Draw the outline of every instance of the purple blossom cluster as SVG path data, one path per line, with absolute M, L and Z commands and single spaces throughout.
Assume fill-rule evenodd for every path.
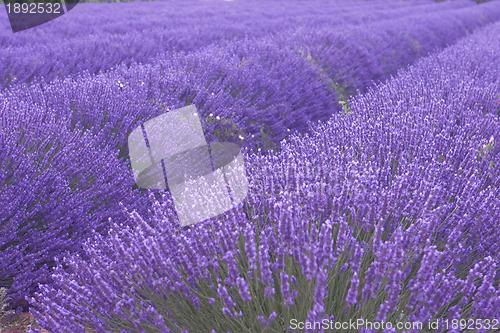
M 0 88 L 18 82 L 30 81 L 35 78 L 49 80 L 86 71 L 96 73 L 107 70 L 121 63 L 129 64 L 133 62 L 148 63 L 150 57 L 158 54 L 182 51 L 189 52 L 217 42 L 223 43 L 247 37 L 260 37 L 306 26 L 315 29 L 321 27 L 344 26 L 350 24 L 360 24 L 429 12 L 437 12 L 460 8 L 472 8 L 474 3 L 464 0 L 436 5 L 432 0 L 406 1 L 389 0 L 365 2 L 360 0 L 327 2 L 316 0 L 303 3 L 280 0 L 270 2 L 261 0 L 225 2 L 213 1 L 185 0 L 181 1 L 139 2 L 112 4 L 79 4 L 71 13 L 39 27 L 13 35 L 6 19 L 0 22 Z M 2 5 L 0 12 L 2 16 L 7 16 Z
M 4 100 L 0 100 L 0 190 L 0 286 L 8 289 L 12 306 L 23 305 L 24 299 L 35 290 L 38 283 L 50 282 L 50 271 L 66 251 L 80 251 L 82 242 L 94 232 L 105 232 L 110 226 L 108 219 L 123 219 L 119 203 L 146 213 L 148 205 L 145 196 L 133 190 L 134 184 L 128 175 L 128 169 L 113 151 L 99 148 L 99 139 L 77 127 L 70 131 L 67 121 L 62 119 L 38 105 L 23 104 L 13 105 Z
M 498 226 L 500 219 L 500 68 L 496 65 L 500 55 L 500 25 L 496 22 L 438 53 L 422 59 L 387 82 L 370 88 L 364 94 L 351 98 L 345 106 L 346 112 L 333 114 L 329 120 L 312 125 L 310 133 L 293 135 L 281 142 L 279 152 L 264 154 L 246 153 L 249 193 L 247 201 L 222 216 L 185 228 L 180 228 L 168 193 L 159 199 L 151 197 L 153 208 L 150 217 L 128 208 L 126 219 L 114 224 L 107 236 L 97 234 L 86 242 L 82 254 L 66 256 L 54 271 L 52 284 L 43 285 L 32 301 L 32 312 L 41 326 L 54 332 L 199 332 L 286 331 L 291 320 L 317 322 L 324 319 L 344 322 L 361 318 L 372 321 L 426 323 L 438 319 L 495 319 L 500 308 L 500 232 Z M 360 332 L 376 332 L 361 327 Z M 484 326 L 478 332 L 492 331 Z

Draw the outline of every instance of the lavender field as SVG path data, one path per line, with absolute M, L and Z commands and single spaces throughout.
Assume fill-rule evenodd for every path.
M 80 3 L 72 11 L 49 23 L 15 34 L 11 32 L 3 4 L 0 13 L 0 301 L 0 332 L 149 332 L 500 332 L 500 0 L 478 4 L 471 0 L 311 0 L 164 0 L 147 2 Z M 152 118 L 195 104 L 207 141 L 232 142 L 242 148 L 249 191 L 245 201 L 223 214 L 182 228 L 169 190 L 146 190 L 135 185 L 127 136 Z

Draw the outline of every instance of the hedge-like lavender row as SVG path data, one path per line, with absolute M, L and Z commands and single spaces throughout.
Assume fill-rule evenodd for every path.
M 61 117 L 69 116 L 72 121 L 97 132 L 106 145 L 125 149 L 127 134 L 141 122 L 166 111 L 193 103 L 197 106 L 203 121 L 207 139 L 221 139 L 238 142 L 253 147 L 258 146 L 273 147 L 277 141 L 277 132 L 283 137 L 287 125 L 286 121 L 292 111 L 312 117 L 322 110 L 336 110 L 336 91 L 328 88 L 320 79 L 317 71 L 304 59 L 289 50 L 279 48 L 272 37 L 260 40 L 246 40 L 232 43 L 221 51 L 215 47 L 185 56 L 179 55 L 161 59 L 157 65 L 136 65 L 129 68 L 123 65 L 111 72 L 98 76 L 84 75 L 74 79 L 56 80 L 48 84 L 34 85 L 21 84 L 3 94 L 13 105 L 23 102 L 40 104 Z M 267 137 L 266 133 L 272 133 L 272 137 Z
M 439 12 L 431 12 L 424 15 L 418 14 L 391 21 L 376 22 L 360 26 L 351 26 L 345 29 L 340 33 L 325 27 L 321 29 L 301 31 L 292 38 L 297 44 L 296 48 L 300 48 L 312 63 L 319 68 L 323 74 L 332 80 L 332 84 L 339 92 L 347 97 L 352 94 L 358 89 L 362 91 L 371 86 L 371 82 L 385 79 L 413 62 L 422 55 L 426 55 L 430 52 L 444 48 L 477 28 L 500 19 L 500 5 L 497 1 L 486 5 Z M 374 35 L 373 31 L 379 32 Z
M 396 1 L 372 2 L 353 1 L 337 2 L 311 1 L 303 3 L 275 1 L 271 2 L 239 1 L 229 3 L 222 1 L 204 2 L 198 1 L 174 1 L 151 3 L 142 2 L 121 4 L 80 5 L 63 17 L 31 30 L 12 35 L 5 19 L 0 32 L 0 89 L 13 83 L 29 81 L 35 78 L 51 79 L 75 74 L 85 70 L 95 73 L 114 67 L 120 63 L 147 62 L 150 57 L 158 53 L 180 51 L 191 51 L 218 41 L 229 41 L 247 36 L 258 37 L 303 26 L 316 29 L 323 27 L 340 27 L 350 24 L 362 24 L 368 22 L 430 12 L 438 12 L 459 8 L 473 8 L 474 4 L 469 1 L 458 1 L 437 5 L 429 1 L 414 1 L 406 2 Z
M 381 80 L 430 51 L 458 39 L 474 28 L 500 17 L 500 2 L 468 8 L 391 20 L 349 28 L 340 33 L 321 30 L 322 35 L 312 29 L 305 28 L 292 33 L 284 33 L 257 39 L 247 39 L 231 42 L 224 46 L 214 45 L 187 54 L 179 53 L 156 57 L 152 64 L 126 66 L 95 76 L 84 74 L 76 78 L 59 79 L 47 84 L 17 85 L 3 95 L 15 102 L 22 101 L 44 105 L 63 118 L 70 113 L 73 120 L 99 132 L 108 145 L 122 149 L 125 156 L 126 136 L 137 124 L 165 111 L 193 103 L 197 105 L 203 118 L 208 139 L 224 139 L 252 147 L 272 148 L 292 130 L 305 131 L 308 121 L 325 120 L 334 112 L 339 110 L 339 102 L 357 89 L 363 90 L 371 84 L 371 79 Z
M 359 0 L 353 1 L 322 2 L 317 0 L 304 3 L 275 0 L 267 3 L 268 7 L 264 8 L 261 1 L 224 3 L 218 1 L 202 2 L 188 0 L 183 2 L 177 1 L 143 3 L 90 5 L 81 6 L 74 10 L 71 18 L 64 16 L 58 19 L 59 24 L 52 22 L 14 36 L 8 32 L 8 21 L 2 21 L 1 41 L 7 45 L 21 46 L 27 42 L 45 44 L 53 38 L 79 38 L 102 33 L 125 34 L 133 30 L 154 30 L 159 28 L 172 29 L 193 27 L 193 21 L 198 20 L 197 25 L 204 28 L 207 23 L 219 24 L 221 29 L 227 31 L 231 27 L 244 35 L 251 34 L 255 30 L 260 31 L 252 36 L 260 36 L 278 30 L 291 28 L 292 24 L 303 25 L 307 23 L 317 24 L 317 22 L 306 22 L 313 17 L 321 22 L 328 20 L 330 24 L 341 24 L 351 19 L 354 24 L 382 19 L 389 19 L 396 15 L 409 15 L 417 8 L 438 10 L 475 6 L 469 1 L 462 0 L 437 6 L 430 1 L 372 1 L 368 3 Z M 264 26 L 246 27 L 256 21 L 265 22 Z M 333 12 L 338 14 L 338 21 L 331 19 Z M 87 29 L 81 29 L 82 24 L 88 24 Z M 280 10 L 280 15 L 270 15 Z M 237 34 L 230 33 L 229 40 Z M 361 9 L 365 9 L 366 13 L 361 13 Z M 62 24 L 66 29 L 60 29 Z M 287 11 L 283 10 L 285 4 Z M 241 31 L 236 30 L 244 27 Z
M 154 217 L 143 220 L 137 213 L 129 213 L 130 228 L 115 224 L 107 239 L 99 235 L 84 246 L 88 260 L 73 255 L 64 259 L 69 269 L 57 268 L 54 278 L 55 284 L 43 286 L 33 302 L 38 323 L 53 332 L 84 332 L 87 328 L 100 332 L 204 332 L 281 331 L 290 326 L 291 319 L 315 321 L 326 319 L 342 322 L 363 318 L 372 322 L 421 322 L 425 325 L 434 319 L 494 319 L 500 307 L 499 269 L 500 173 L 500 70 L 496 64 L 500 54 L 500 24 L 494 24 L 438 54 L 424 59 L 392 80 L 350 100 L 344 114 L 335 114 L 328 122 L 315 125 L 310 135 L 294 135 L 283 143 L 279 153 L 264 156 L 251 154 L 246 157 L 250 188 L 246 203 L 221 217 L 186 228 L 180 228 L 168 196 L 155 203 Z M 359 328 L 359 332 L 374 332 L 378 330 Z M 438 332 L 462 330 L 447 330 L 442 324 Z M 484 326 L 478 333 L 492 330 Z
M 117 159 L 113 151 L 98 148 L 99 140 L 88 132 L 84 133 L 78 128 L 71 132 L 65 121 L 56 119 L 53 114 L 36 105 L 25 104 L 21 110 L 11 109 L 8 103 L 0 101 L 1 120 L 0 147 L 0 287 L 7 287 L 9 295 L 13 298 L 13 306 L 20 305 L 26 296 L 35 290 L 38 283 L 49 282 L 50 269 L 55 265 L 55 260 L 66 251 L 79 252 L 81 243 L 94 232 L 105 232 L 110 225 L 109 218 L 119 219 L 121 213 L 120 202 L 146 213 L 147 203 L 133 188 L 134 184 L 127 167 Z

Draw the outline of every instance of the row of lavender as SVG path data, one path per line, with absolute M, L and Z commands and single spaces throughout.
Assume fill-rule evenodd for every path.
M 133 191 L 134 182 L 126 165 L 119 160 L 113 150 L 99 150 L 99 143 L 93 135 L 77 130 L 69 132 L 67 123 L 55 120 L 53 115 L 39 106 L 26 105 L 22 112 L 15 113 L 1 105 L 2 118 L 0 124 L 0 215 L 1 219 L 0 234 L 0 286 L 9 288 L 15 306 L 22 305 L 26 295 L 36 290 L 37 283 L 47 280 L 55 259 L 65 251 L 79 249 L 82 241 L 94 231 L 101 232 L 109 227 L 108 218 L 117 218 L 120 213 L 119 202 L 143 212 L 147 211 L 147 203 L 137 191 Z
M 427 53 L 439 49 L 460 38 L 475 28 L 500 18 L 500 2 L 490 4 L 421 14 L 356 26 L 346 26 L 340 31 L 332 31 L 330 27 L 304 28 L 261 38 L 237 40 L 223 45 L 215 44 L 187 54 L 177 53 L 154 57 L 149 64 L 121 65 L 117 69 L 98 75 L 83 74 L 76 78 L 59 79 L 49 84 L 17 85 L 3 94 L 10 100 L 9 109 L 19 102 L 43 105 L 62 117 L 68 116 L 68 109 L 73 123 L 77 121 L 88 127 L 97 128 L 105 141 L 114 147 L 123 148 L 127 135 L 138 123 L 170 109 L 193 103 L 197 105 L 205 122 L 206 130 L 213 138 L 234 141 L 249 147 L 272 148 L 292 130 L 305 131 L 308 121 L 324 120 L 340 108 L 338 102 L 346 99 L 358 89 L 363 91 L 375 81 L 383 80 Z
M 2 21 L 2 43 L 15 46 L 23 46 L 25 42 L 45 44 L 52 38 L 80 38 L 100 33 L 122 35 L 135 30 L 143 32 L 160 28 L 174 32 L 176 28 L 194 28 L 193 22 L 197 20 L 196 26 L 206 27 L 210 19 L 213 28 L 227 31 L 233 24 L 235 30 L 222 38 L 231 39 L 240 34 L 245 35 L 260 36 L 272 32 L 261 26 L 254 26 L 253 30 L 246 25 L 260 22 L 276 31 L 309 23 L 318 24 L 307 20 L 312 19 L 328 20 L 332 24 L 342 24 L 349 20 L 354 24 L 381 19 L 387 19 L 394 15 L 407 15 L 417 8 L 426 8 L 432 10 L 440 10 L 473 6 L 470 1 L 462 1 L 452 4 L 443 4 L 436 8 L 432 8 L 432 0 L 399 2 L 393 0 L 385 1 L 372 1 L 368 3 L 359 0 L 355 1 L 326 2 L 314 1 L 301 4 L 297 2 L 288 3 L 278 0 L 267 2 L 268 7 L 263 7 L 260 1 L 224 3 L 217 1 L 201 1 L 188 0 L 184 2 L 117 4 L 90 5 L 79 6 L 73 13 L 73 17 L 62 17 L 56 21 L 50 22 L 33 30 L 23 32 L 19 35 L 8 34 L 8 21 Z M 330 16 L 335 13 L 339 15 L 337 22 Z M 180 48 L 186 52 L 193 49 Z M 208 38 L 208 42 L 213 42 L 214 38 Z M 81 28 L 82 24 L 86 24 L 86 29 Z M 282 15 L 271 15 L 278 12 Z M 216 33 L 214 30 L 205 33 Z M 172 36 L 173 39 L 181 36 Z M 365 9 L 364 14 L 360 9 Z
M 115 70 L 98 75 L 85 74 L 75 78 L 58 79 L 50 83 L 15 85 L 0 95 L 1 123 L 0 214 L 3 218 L 0 245 L 0 284 L 7 287 L 16 304 L 36 289 L 37 283 L 46 282 L 57 257 L 64 251 L 78 251 L 81 243 L 93 230 L 102 233 L 109 227 L 108 218 L 120 219 L 120 202 L 147 215 L 149 205 L 141 192 L 134 188 L 133 180 L 127 167 L 120 159 L 126 156 L 126 135 L 140 123 L 167 110 L 193 103 L 199 107 L 209 139 L 222 139 L 253 147 L 272 147 L 291 130 L 304 130 L 306 120 L 327 119 L 338 107 L 340 81 L 348 89 L 367 85 L 370 76 L 380 79 L 428 51 L 460 37 L 469 29 L 494 18 L 499 14 L 499 4 L 475 6 L 467 11 L 457 10 L 381 22 L 359 27 L 351 27 L 343 33 L 302 29 L 292 33 L 232 42 L 223 47 L 211 46 L 184 56 L 180 54 L 159 57 L 156 65 L 122 66 Z
M 438 5 L 428 1 L 378 1 L 366 3 L 361 1 L 349 1 L 335 2 L 313 1 L 304 3 L 276 1 L 261 3 L 257 1 L 237 1 L 233 2 L 193 1 L 172 1 L 155 3 L 87 4 L 77 6 L 71 13 L 40 27 L 13 35 L 7 25 L 8 21 L 4 19 L 0 33 L 0 89 L 13 83 L 29 81 L 35 78 L 51 79 L 77 73 L 86 70 L 92 73 L 103 71 L 122 63 L 145 62 L 153 55 L 166 52 L 184 51 L 189 52 L 216 42 L 229 41 L 246 37 L 258 37 L 281 31 L 293 30 L 299 27 L 318 28 L 359 24 L 415 14 L 421 14 L 475 6 L 472 1 L 455 1 Z
M 497 22 L 440 53 L 424 59 L 392 80 L 350 100 L 344 114 L 335 114 L 328 122 L 315 125 L 310 135 L 290 137 L 276 154 L 246 156 L 250 183 L 249 197 L 246 203 L 223 216 L 188 228 L 180 228 L 168 196 L 154 202 L 153 216 L 145 219 L 133 212 L 128 214 L 133 226 L 129 228 L 117 223 L 106 239 L 99 234 L 85 245 L 85 257 L 70 256 L 65 259 L 66 269 L 59 265 L 54 276 L 55 285 L 44 285 L 36 297 L 34 313 L 42 326 L 54 332 L 85 332 L 86 328 L 98 332 L 178 332 L 182 329 L 192 332 L 234 332 L 272 330 L 285 332 L 292 319 L 315 321 L 326 319 L 342 322 L 363 318 L 367 321 L 428 323 L 441 318 L 439 332 L 463 332 L 471 324 L 458 319 L 473 320 L 477 332 L 493 332 L 500 305 L 500 251 L 498 222 L 500 217 L 500 69 L 496 65 L 500 55 L 500 26 Z M 358 327 L 359 332 L 379 331 Z M 414 327 L 405 332 L 422 331 Z

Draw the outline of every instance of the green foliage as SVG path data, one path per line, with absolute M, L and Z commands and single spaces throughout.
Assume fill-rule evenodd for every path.
M 265 126 L 261 126 L 260 131 L 261 139 L 258 143 L 257 149 L 260 149 L 264 151 L 279 149 L 279 146 L 274 142 L 269 134 L 267 134 L 271 131 Z
M 236 124 L 233 120 L 229 119 L 222 118 L 219 116 L 215 116 L 211 113 L 208 117 L 204 118 L 204 122 L 206 126 L 210 133 L 212 133 L 213 137 L 222 142 L 236 142 L 243 140 L 240 138 L 244 138 L 248 135 L 245 132 L 238 128 Z M 233 111 L 233 117 L 235 114 Z
M 500 93 L 498 96 L 498 105 L 497 114 L 500 118 Z
M 271 132 L 267 125 L 260 126 L 260 135 L 255 138 L 250 137 L 250 134 L 239 128 L 233 120 L 210 114 L 202 119 L 205 133 L 214 139 L 220 142 L 231 142 L 240 144 L 247 140 L 256 140 L 256 145 L 255 149 L 256 153 L 260 149 L 266 151 L 280 148 L 273 140 L 270 134 Z M 235 116 L 234 111 L 232 116 Z M 255 123 L 251 124 L 255 126 Z
M 7 292 L 6 288 L 0 288 L 0 332 L 8 328 L 13 327 L 17 325 L 17 321 L 12 321 L 11 319 L 15 311 L 11 310 L 7 310 L 9 306 L 7 302 L 10 298 L 6 296 L 6 292 Z
M 345 115 L 349 115 L 351 112 L 351 110 L 346 101 L 339 101 L 339 103 L 342 107 L 344 111 L 345 112 L 340 112 Z
M 348 91 L 348 89 L 339 83 L 333 78 L 327 74 L 327 70 L 320 65 L 320 63 L 313 58 L 308 48 L 307 50 L 298 50 L 298 54 L 309 62 L 318 72 L 319 78 L 327 82 L 330 87 L 336 92 L 340 100 L 348 100 L 350 96 L 354 94 L 354 91 Z
M 30 325 L 34 325 L 39 328 L 36 324 L 34 319 L 33 319 L 26 313 L 15 314 L 15 310 L 7 310 L 9 307 L 8 301 L 11 299 L 7 295 L 7 288 L 0 288 L 0 333 L 9 328 L 15 328 L 15 332 L 28 332 L 28 328 Z M 28 315 L 23 318 L 21 316 L 23 315 Z
M 479 159 L 488 157 L 488 153 L 492 151 L 496 143 L 494 139 L 494 137 L 491 137 L 488 142 L 481 147 L 478 152 L 477 157 Z
M 339 84 L 334 82 L 331 78 L 330 81 L 329 81 L 333 90 L 334 90 L 337 92 L 338 96 L 341 100 L 347 100 L 350 98 L 351 94 L 346 88 Z

